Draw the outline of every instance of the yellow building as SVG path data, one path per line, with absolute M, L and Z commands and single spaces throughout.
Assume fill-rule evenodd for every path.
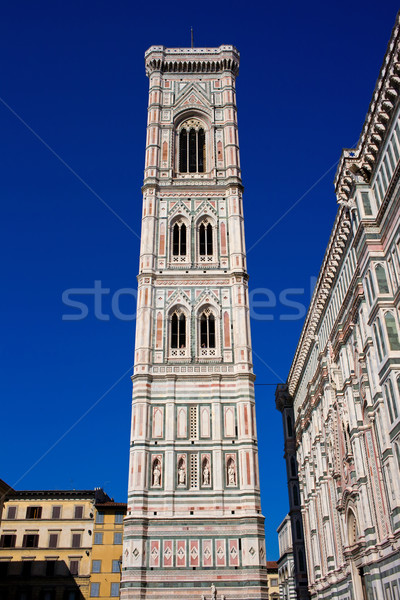
M 269 600 L 279 600 L 280 595 L 279 592 L 278 567 L 277 562 L 273 561 L 267 561 L 267 569 L 268 591 L 268 596 Z
M 111 500 L 101 489 L 96 490 L 73 490 L 9 491 L 4 499 L 0 529 L 0 596 L 2 600 L 80 600 L 89 596 L 95 508 L 96 502 Z
M 104 599 L 119 598 L 122 555 L 122 543 L 123 521 L 126 511 L 126 504 L 111 501 L 101 502 L 95 504 L 95 515 L 90 589 L 90 596 Z

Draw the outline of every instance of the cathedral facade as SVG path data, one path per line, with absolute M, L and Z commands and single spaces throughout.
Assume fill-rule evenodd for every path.
M 301 509 L 304 531 L 309 590 L 312 598 L 394 600 L 399 598 L 400 582 L 400 343 L 399 335 L 400 257 L 400 23 L 397 17 L 359 142 L 355 149 L 343 151 L 335 179 L 335 185 L 339 208 L 300 339 L 286 385 L 279 386 L 276 393 L 277 407 L 283 412 L 285 440 L 294 439 L 299 481 L 289 481 L 290 505 Z
M 239 155 L 235 82 L 239 66 L 239 54 L 233 46 L 214 48 L 168 48 L 153 45 L 145 54 L 146 73 L 149 78 L 149 95 L 136 332 L 127 517 L 125 523 L 121 592 L 122 599 L 263 600 L 267 595 L 264 519 L 261 513 L 251 344 L 241 178 Z

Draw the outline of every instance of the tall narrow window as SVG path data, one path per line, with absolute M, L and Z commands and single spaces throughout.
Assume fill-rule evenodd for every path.
M 193 173 L 197 172 L 197 133 L 195 129 L 190 129 L 189 134 L 189 173 Z
M 393 420 L 398 418 L 398 412 L 396 399 L 394 393 L 393 386 L 391 381 L 389 378 L 387 389 L 388 393 L 389 405 L 391 402 L 392 411 L 390 411 L 393 415 L 394 418 L 390 418 L 393 423 Z
M 205 133 L 203 129 L 201 128 L 198 133 L 198 172 L 202 173 L 204 172 L 205 154 Z
M 183 126 L 179 134 L 179 171 L 182 173 L 203 173 L 205 170 L 206 155 L 205 154 L 205 132 L 199 121 L 192 119 Z
M 367 275 L 370 286 L 371 294 L 373 299 L 376 296 L 374 287 L 373 282 L 373 280 L 370 272 L 369 270 Z
M 181 173 L 187 172 L 187 159 L 188 155 L 187 148 L 187 132 L 185 128 L 183 128 L 180 133 L 179 139 L 180 141 L 179 165 L 179 169 Z
M 302 538 L 301 525 L 299 519 L 297 519 L 296 522 L 296 536 L 298 540 L 301 540 Z
M 288 437 L 292 437 L 293 435 L 292 420 L 289 414 L 287 417 L 287 433 Z
M 172 252 L 173 256 L 186 256 L 186 226 L 183 222 L 178 222 L 173 226 L 172 241 Z
M 396 351 L 400 350 L 400 345 L 397 327 L 394 316 L 390 311 L 385 314 L 385 321 L 388 338 L 389 342 L 389 346 L 392 351 Z
M 200 320 L 200 340 L 201 348 L 215 348 L 215 318 L 210 309 L 206 309 L 202 314 Z
M 383 354 L 386 354 L 386 346 L 385 341 L 382 330 L 381 323 L 379 318 L 377 318 L 377 325 L 380 341 L 381 341 L 382 349 Z
M 375 336 L 377 351 L 379 360 L 382 361 L 383 357 L 382 352 L 381 343 L 377 330 L 376 326 L 374 323 L 373 328 Z
M 299 497 L 298 488 L 296 484 L 294 484 L 293 487 L 293 502 L 295 506 L 298 506 L 299 504 Z
M 368 192 L 361 192 L 361 196 L 365 215 L 367 216 L 371 216 L 373 214 L 370 200 Z
M 199 252 L 200 256 L 212 256 L 213 252 L 213 232 L 212 225 L 205 220 L 199 227 Z
M 385 294 L 389 293 L 388 283 L 387 282 L 385 270 L 381 264 L 377 264 L 375 268 L 375 271 L 377 279 L 379 292 Z
M 175 349 L 178 348 L 186 348 L 186 319 L 184 314 L 175 312 L 172 316 L 171 323 L 171 348 Z

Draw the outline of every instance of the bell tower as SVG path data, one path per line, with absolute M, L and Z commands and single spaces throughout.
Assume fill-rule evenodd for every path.
M 224 45 L 217 48 L 168 48 L 153 45 L 145 54 L 146 72 L 149 79 L 149 94 L 137 315 L 127 516 L 125 522 L 121 598 L 136 600 L 170 600 L 175 599 L 259 600 L 267 598 L 264 518 L 261 513 L 248 295 L 235 84 L 239 66 L 239 53 L 234 46 Z

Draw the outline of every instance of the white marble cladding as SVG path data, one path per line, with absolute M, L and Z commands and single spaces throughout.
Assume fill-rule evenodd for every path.
M 302 510 L 310 592 L 313 598 L 348 598 L 349 594 L 362 598 L 363 590 L 378 600 L 398 596 L 400 581 L 400 308 L 400 134 L 398 91 L 400 87 L 400 45 L 398 16 L 360 141 L 356 150 L 344 152 L 335 182 L 339 209 L 288 379 L 288 387 L 296 421 L 293 436 L 286 431 L 287 443 L 296 448 L 300 489 L 294 484 L 289 487 L 291 503 Z

